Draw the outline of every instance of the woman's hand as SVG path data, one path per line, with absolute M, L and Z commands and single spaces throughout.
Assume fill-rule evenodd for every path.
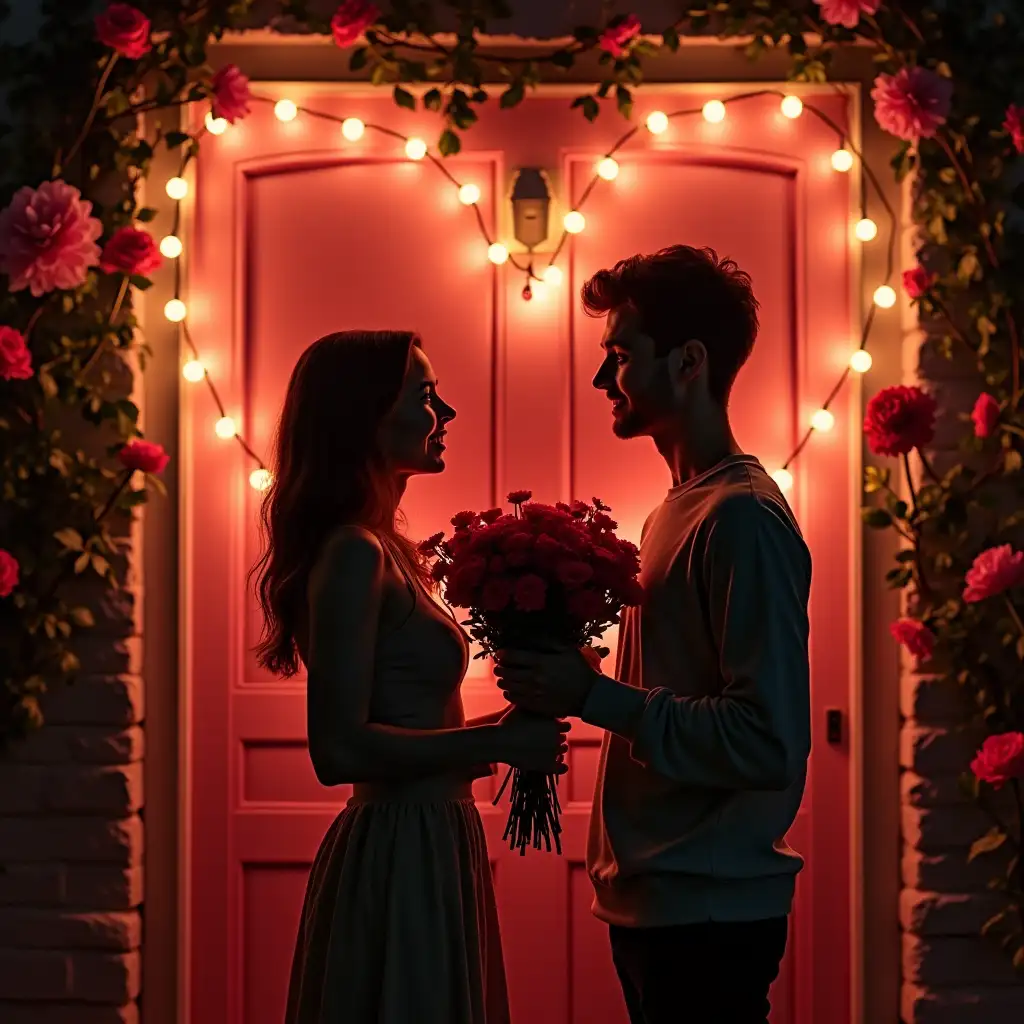
M 536 717 L 513 707 L 504 714 L 495 727 L 498 744 L 497 758 L 504 763 L 519 769 L 561 775 L 568 769 L 563 761 L 568 748 L 566 736 L 570 728 L 569 723 L 549 718 Z

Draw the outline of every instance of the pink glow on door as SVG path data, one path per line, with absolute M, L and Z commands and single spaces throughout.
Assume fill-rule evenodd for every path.
M 324 332 L 354 327 L 407 327 L 421 331 L 446 398 L 459 412 L 450 429 L 449 470 L 440 477 L 413 482 L 405 505 L 413 537 L 442 528 L 454 510 L 495 504 L 511 487 L 531 487 L 539 500 L 598 495 L 612 505 L 625 534 L 637 540 L 643 519 L 669 486 L 666 471 L 648 443 L 615 441 L 605 400 L 591 388 L 602 324 L 580 314 L 577 289 L 590 272 L 628 255 L 678 242 L 712 245 L 751 272 L 762 307 L 762 338 L 734 393 L 733 414 L 740 442 L 770 467 L 782 462 L 854 347 L 851 332 L 848 180 L 828 167 L 835 136 L 811 116 L 788 122 L 768 96 L 733 107 L 723 125 L 676 121 L 659 139 L 645 134 L 619 154 L 620 176 L 596 188 L 584 209 L 588 226 L 559 257 L 566 281 L 524 303 L 518 273 L 490 265 L 473 213 L 460 205 L 453 186 L 428 163 L 406 161 L 400 142 L 370 132 L 357 144 L 344 143 L 336 124 L 302 117 L 281 125 L 266 106 L 206 146 L 199 165 L 189 300 L 191 330 L 229 408 L 255 449 L 266 456 L 288 375 L 301 349 Z M 298 910 L 309 864 L 327 826 L 348 795 L 319 787 L 305 758 L 303 682 L 268 678 L 251 657 L 259 621 L 243 580 L 256 552 L 258 494 L 246 484 L 250 468 L 237 445 L 214 437 L 216 410 L 202 389 L 187 400 L 190 857 L 190 1024 L 275 1024 L 280 1020 Z M 812 640 L 815 745 L 808 793 L 791 841 L 810 860 L 800 884 L 790 952 L 775 991 L 774 1024 L 838 1024 L 849 1016 L 849 755 L 824 743 L 825 709 L 849 710 L 854 484 L 848 391 L 833 406 L 837 427 L 812 441 L 796 465 L 793 502 L 815 557 Z M 598 731 L 576 724 L 564 794 L 565 856 L 513 856 L 500 842 L 506 807 L 491 808 L 494 780 L 477 784 L 497 886 L 516 1024 L 624 1024 L 625 1017 L 602 926 L 593 919 L 584 862 L 586 831 L 600 739 Z M 622 123 L 609 113 L 590 126 L 561 98 L 541 97 L 503 113 L 490 106 L 448 169 L 482 188 L 481 213 L 493 236 L 508 239 L 506 198 L 514 168 L 537 165 L 549 171 L 556 200 L 580 195 L 596 161 L 622 132 Z M 306 92 L 309 106 L 433 139 L 438 127 L 432 116 L 395 109 L 387 96 Z M 476 661 L 464 689 L 468 715 L 479 714 L 499 702 L 486 664 Z M 679 88 L 650 89 L 638 114 L 700 105 Z M 842 125 L 848 116 L 843 98 L 826 93 L 813 99 Z M 553 242 L 566 207 L 554 203 L 550 222 Z M 339 382 L 339 402 L 360 382 Z

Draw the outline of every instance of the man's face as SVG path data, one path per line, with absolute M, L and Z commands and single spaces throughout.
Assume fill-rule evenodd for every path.
M 604 392 L 612 405 L 613 431 L 621 439 L 655 434 L 660 426 L 672 413 L 675 399 L 670 377 L 668 357 L 656 357 L 654 340 L 642 331 L 636 313 L 630 309 L 614 310 L 608 315 L 602 342 L 604 359 L 592 382 L 594 387 Z

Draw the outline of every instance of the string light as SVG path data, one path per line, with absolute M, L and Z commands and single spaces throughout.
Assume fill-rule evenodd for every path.
M 873 300 L 878 307 L 888 309 L 895 305 L 896 299 L 896 294 L 892 287 L 888 285 L 882 285 L 875 289 Z
M 563 222 L 565 230 L 571 234 L 578 234 L 584 230 L 586 222 L 584 216 L 579 211 L 573 210 L 565 215 Z
M 718 100 L 712 100 L 705 103 L 702 109 L 702 114 L 705 120 L 710 123 L 720 123 L 726 118 L 726 109 L 724 103 Z
M 365 131 L 365 125 L 363 121 L 358 118 L 346 118 L 342 123 L 341 128 L 342 134 L 346 140 L 354 142 L 362 138 Z
M 794 95 L 787 95 L 782 98 L 780 105 L 780 110 L 783 115 L 790 119 L 796 119 L 803 113 L 803 104 L 800 98 Z
M 407 157 L 411 160 L 420 160 L 426 155 L 428 147 L 423 139 L 415 137 L 411 137 L 406 141 L 405 150 Z
M 196 383 L 200 381 L 205 377 L 206 373 L 205 367 L 201 361 L 197 359 L 190 359 L 183 364 L 182 369 L 182 374 L 184 379 L 192 383 Z
M 826 408 L 821 408 L 816 411 L 811 418 L 811 425 L 813 429 L 819 432 L 826 432 L 832 430 L 835 424 L 835 418 L 832 412 Z
M 229 439 L 235 437 L 237 433 L 237 428 L 234 419 L 229 416 L 223 416 L 216 421 L 214 428 L 216 435 L 222 439 Z
M 266 491 L 270 486 L 272 482 L 272 474 L 265 468 L 261 467 L 252 471 L 249 476 L 249 482 L 251 487 L 257 491 L 262 492 Z
M 831 163 L 834 170 L 841 173 L 845 173 L 851 170 L 853 166 L 854 160 L 853 154 L 848 150 L 844 148 L 840 148 L 833 152 L 831 159 Z
M 298 109 L 295 103 L 288 99 L 281 99 L 274 105 L 274 114 L 281 122 L 291 122 L 297 115 Z
M 865 373 L 871 368 L 873 361 L 871 354 L 866 349 L 859 349 L 852 354 L 850 358 L 849 364 L 852 370 L 858 373 Z
M 876 223 L 868 217 L 864 217 L 859 220 L 855 226 L 855 234 L 858 240 L 865 242 L 872 241 L 877 235 L 878 229 Z
M 654 111 L 646 118 L 646 127 L 652 134 L 657 135 L 661 134 L 666 131 L 669 122 L 666 114 L 661 111 Z
M 175 235 L 171 234 L 163 237 L 159 244 L 159 249 L 162 255 L 169 259 L 174 259 L 181 255 L 183 247 L 181 240 Z
M 208 131 L 213 135 L 218 136 L 224 133 L 228 126 L 227 120 L 223 118 L 215 117 L 212 112 L 208 112 L 205 117 L 205 124 Z
M 531 265 L 521 266 L 502 243 L 489 243 L 488 257 L 496 266 L 511 261 L 514 266 L 527 274 L 527 283 L 523 290 L 524 299 L 543 294 L 545 285 L 556 286 L 563 281 L 563 271 L 554 264 L 568 236 L 583 231 L 586 221 L 581 211 L 574 209 L 564 216 L 564 234 L 538 277 Z M 194 382 L 205 380 L 221 414 L 214 427 L 217 437 L 236 440 L 258 467 L 249 474 L 249 483 L 256 491 L 264 491 L 272 484 L 272 476 L 258 456 L 238 433 L 234 419 L 228 415 L 189 335 L 187 325 L 183 323 L 185 337 L 195 356 L 181 367 L 185 378 Z M 834 429 L 835 419 L 827 404 L 813 414 L 808 429 L 787 460 L 770 474 L 783 493 L 793 489 L 794 477 L 789 467 L 813 434 Z M 612 155 L 641 129 L 637 125 L 615 144 L 611 152 L 597 162 L 594 177 L 583 193 L 585 199 L 598 179 L 613 181 L 620 167 Z M 395 132 L 378 125 L 367 125 L 358 118 L 339 119 L 313 111 L 314 115 L 341 122 L 342 135 L 350 141 L 358 141 L 369 127 L 393 136 Z M 865 324 L 860 348 L 851 354 L 848 367 L 856 373 L 866 373 L 872 365 L 872 357 L 864 347 L 872 320 L 869 316 Z M 653 135 L 663 134 L 672 118 L 697 111 L 682 110 L 669 114 L 656 110 L 646 117 L 646 128 Z M 832 168 L 841 173 L 849 172 L 860 153 L 842 146 L 831 154 Z M 700 110 L 708 123 L 720 123 L 726 118 L 726 102 L 710 99 Z M 873 300 L 879 308 L 890 308 L 896 304 L 897 294 L 887 282 L 874 289 Z M 784 116 L 794 119 L 802 114 L 806 105 L 797 96 L 781 95 L 780 109 Z M 165 316 L 174 322 L 184 321 L 187 311 L 184 303 L 176 296 L 164 306 Z M 427 155 L 427 145 L 421 138 L 408 138 L 405 142 L 406 157 L 417 161 Z M 299 108 L 291 100 L 278 100 L 273 111 L 282 122 L 296 118 Z M 179 201 L 188 194 L 188 183 L 180 176 L 169 180 L 165 188 L 172 199 Z M 877 225 L 865 216 L 855 226 L 855 233 L 862 242 L 877 236 Z M 468 183 L 458 187 L 459 201 L 473 207 L 480 199 L 478 186 Z M 171 259 L 181 254 L 181 242 L 175 235 L 167 235 L 160 243 L 161 252 Z M 868 168 L 868 179 L 888 211 L 894 233 L 896 228 L 895 216 Z M 730 98 L 727 103 L 768 95 L 780 96 L 777 90 L 765 89 Z M 812 104 L 806 108 L 837 132 L 842 130 Z M 886 281 L 892 274 L 892 246 L 890 242 L 890 263 Z M 842 383 L 841 378 L 832 393 L 833 397 Z M 207 115 L 207 128 L 214 119 Z M 480 230 L 485 233 L 484 223 L 480 221 Z M 211 128 L 211 134 L 222 133 Z
M 186 180 L 178 175 L 169 179 L 164 187 L 167 194 L 172 200 L 179 201 L 185 198 L 188 193 L 188 184 Z

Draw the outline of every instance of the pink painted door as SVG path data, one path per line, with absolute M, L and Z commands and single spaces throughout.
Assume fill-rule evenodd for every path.
M 763 307 L 761 339 L 735 393 L 733 411 L 740 442 L 770 467 L 782 462 L 852 350 L 848 180 L 828 166 L 836 138 L 810 115 L 791 122 L 778 115 L 778 101 L 767 96 L 733 107 L 723 124 L 676 122 L 658 139 L 644 132 L 619 155 L 619 178 L 596 188 L 584 208 L 588 227 L 561 252 L 564 281 L 524 303 L 519 273 L 490 263 L 473 212 L 459 204 L 454 187 L 429 163 L 406 160 L 400 141 L 369 131 L 358 143 L 345 142 L 336 123 L 304 116 L 283 125 L 262 105 L 243 123 L 206 142 L 198 170 L 188 299 L 192 332 L 229 409 L 256 450 L 266 454 L 288 374 L 302 347 L 327 331 L 360 326 L 410 327 L 421 331 L 448 401 L 456 407 L 446 474 L 412 484 L 406 505 L 412 535 L 425 537 L 458 509 L 492 505 L 513 487 L 530 487 L 539 500 L 598 495 L 611 504 L 626 536 L 634 537 L 669 483 L 650 444 L 614 440 L 605 401 L 591 389 L 601 325 L 579 314 L 576 295 L 587 274 L 626 255 L 678 242 L 713 245 L 751 271 Z M 293 938 L 306 875 L 319 841 L 348 794 L 316 784 L 305 750 L 303 681 L 275 681 L 259 670 L 251 654 L 259 623 L 243 582 L 256 550 L 257 493 L 246 483 L 250 468 L 238 446 L 213 435 L 217 412 L 203 389 L 187 398 L 188 904 L 189 1024 L 274 1024 L 281 1018 Z M 854 479 L 849 393 L 833 404 L 837 427 L 813 440 L 796 465 L 792 499 L 815 556 L 812 639 L 815 746 L 808 791 L 791 841 L 810 861 L 800 883 L 790 951 L 775 990 L 774 1024 L 841 1024 L 849 1015 L 849 750 L 824 742 L 826 709 L 850 710 Z M 496 880 L 515 1024 L 624 1024 L 625 1016 L 602 928 L 591 916 L 584 844 L 600 741 L 597 730 L 576 724 L 564 794 L 565 855 L 513 855 L 500 843 L 506 807 L 492 808 L 493 781 L 477 784 Z M 480 213 L 492 236 L 511 243 L 507 193 L 515 167 L 542 166 L 552 182 L 551 242 L 556 241 L 567 197 L 578 197 L 623 124 L 608 114 L 590 126 L 559 95 L 535 98 L 506 113 L 489 106 L 459 157 L 446 164 L 458 179 L 481 187 Z M 319 110 L 433 138 L 433 116 L 397 110 L 381 93 L 274 87 L 275 91 Z M 691 89 L 651 87 L 637 113 L 697 107 L 708 97 Z M 463 690 L 469 715 L 489 710 L 499 699 L 484 663 L 476 661 Z M 848 116 L 843 98 L 825 93 L 814 99 L 840 124 Z

